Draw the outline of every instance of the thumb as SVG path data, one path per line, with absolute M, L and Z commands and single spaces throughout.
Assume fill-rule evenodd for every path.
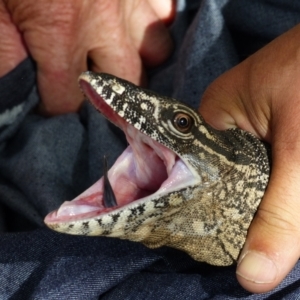
M 299 151 L 295 151 L 290 149 L 277 149 L 273 147 L 273 155 L 272 172 L 267 190 L 249 230 L 246 242 L 238 263 L 237 273 L 237 277 L 241 285 L 246 289 L 252 292 L 259 293 L 269 291 L 275 287 L 280 283 L 293 267 L 299 258 L 300 248 L 300 203 L 299 199 L 300 191 L 300 158 Z
M 216 80 L 206 91 L 201 103 L 200 112 L 208 123 L 221 130 L 233 127 L 239 127 L 252 133 L 270 142 L 272 146 L 272 162 L 270 179 L 267 189 L 249 229 L 245 245 L 240 255 L 237 270 L 237 277 L 241 285 L 249 291 L 257 293 L 266 292 L 277 286 L 291 270 L 299 258 L 300 250 L 300 203 L 299 199 L 300 191 L 300 142 L 299 130 L 294 130 L 299 127 L 296 108 L 297 104 L 290 101 L 285 101 L 280 108 L 273 103 L 273 114 L 270 122 L 260 122 L 256 120 L 262 120 L 261 114 L 264 110 L 255 110 L 251 105 L 251 101 L 242 102 L 240 95 L 246 95 L 241 92 L 241 87 L 245 89 L 245 85 L 241 84 L 240 68 L 236 68 Z M 252 126 L 263 123 L 267 123 L 263 126 Z M 291 94 L 296 95 L 294 89 Z M 266 102 L 260 101 L 264 105 Z

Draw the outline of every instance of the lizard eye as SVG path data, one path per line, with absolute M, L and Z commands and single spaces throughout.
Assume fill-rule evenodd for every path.
M 175 128 L 179 131 L 183 133 L 187 133 L 191 128 L 193 124 L 193 120 L 192 117 L 185 113 L 181 113 L 181 112 L 175 115 L 173 122 Z

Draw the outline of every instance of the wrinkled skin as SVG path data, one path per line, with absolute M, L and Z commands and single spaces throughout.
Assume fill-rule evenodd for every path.
M 80 73 L 88 68 L 97 71 L 104 71 L 127 79 L 137 84 L 146 83 L 143 65 L 156 66 L 165 60 L 172 51 L 172 42 L 165 24 L 169 22 L 174 12 L 173 1 L 155 1 L 137 0 L 131 1 L 121 0 L 98 0 L 94 1 L 84 0 L 57 0 L 53 1 L 43 0 L 39 1 L 29 0 L 20 1 L 14 0 L 0 0 L 0 77 L 9 72 L 29 54 L 37 61 L 39 90 L 42 100 L 40 108 L 41 112 L 50 115 L 63 113 L 77 110 L 82 101 L 82 95 L 78 89 L 77 80 Z

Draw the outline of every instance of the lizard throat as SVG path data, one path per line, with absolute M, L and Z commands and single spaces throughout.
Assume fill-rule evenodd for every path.
M 51 213 L 46 217 L 45 222 L 49 224 L 91 219 L 117 210 L 129 208 L 141 202 L 145 202 L 165 195 L 185 187 L 193 183 L 195 179 L 194 176 L 180 157 L 174 152 L 163 145 L 157 142 L 138 130 L 119 116 L 105 101 L 91 90 L 85 92 L 96 107 L 100 110 L 103 115 L 123 130 L 126 136 L 129 145 L 108 172 L 108 178 L 116 198 L 117 206 L 109 208 L 106 208 L 103 201 L 104 178 L 102 177 L 92 186 L 77 197 L 71 201 L 65 201 L 58 210 Z

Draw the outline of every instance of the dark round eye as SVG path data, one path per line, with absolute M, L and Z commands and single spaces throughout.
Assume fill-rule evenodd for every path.
M 182 113 L 177 113 L 174 118 L 174 125 L 177 130 L 183 133 L 187 133 L 191 128 L 193 124 L 193 120 L 188 114 Z

